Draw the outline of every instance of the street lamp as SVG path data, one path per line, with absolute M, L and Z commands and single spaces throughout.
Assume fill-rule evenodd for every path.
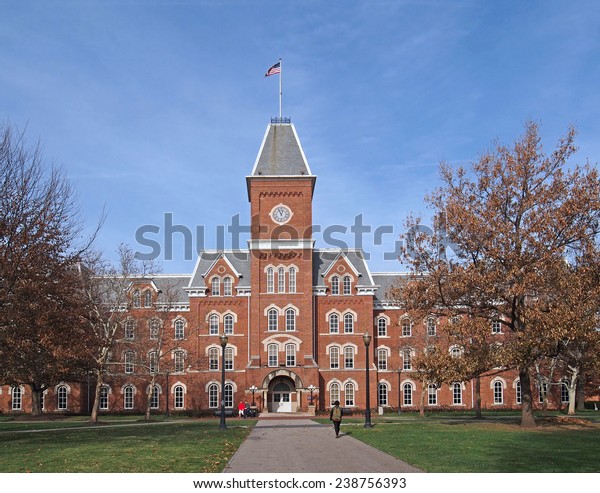
M 307 387 L 308 391 L 309 389 L 310 395 L 310 403 L 312 406 L 313 402 L 313 393 L 316 389 L 316 387 L 312 384 Z
M 222 348 L 222 361 L 221 384 L 221 397 L 220 422 L 219 429 L 225 429 L 227 428 L 225 420 L 225 352 L 228 341 L 228 337 L 224 334 L 220 336 L 220 344 Z
M 371 422 L 370 399 L 369 371 L 369 346 L 371 341 L 371 337 L 368 332 L 363 335 L 363 340 L 365 345 L 366 351 L 366 404 L 365 421 L 364 428 L 372 428 L 373 426 Z
M 167 418 L 170 417 L 169 406 L 169 370 L 165 370 L 166 380 L 166 411 L 165 415 Z
M 255 396 L 254 398 L 255 392 L 259 389 L 254 385 L 253 385 L 248 389 L 251 391 L 252 395 L 252 407 L 255 407 Z

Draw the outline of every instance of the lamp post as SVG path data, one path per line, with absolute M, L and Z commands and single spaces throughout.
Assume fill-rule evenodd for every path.
M 252 407 L 255 407 L 255 392 L 259 389 L 254 385 L 253 385 L 248 389 L 251 391 L 252 395 Z
M 228 341 L 228 337 L 224 334 L 220 336 L 220 344 L 222 348 L 222 361 L 221 384 L 221 397 L 220 418 L 220 422 L 219 429 L 225 429 L 227 428 L 225 420 L 225 352 Z
M 316 389 L 316 387 L 312 384 L 307 387 L 308 391 L 309 389 L 310 395 L 310 403 L 312 406 L 313 402 L 313 394 Z
M 402 393 L 401 388 L 401 373 L 402 369 L 398 368 L 398 413 L 400 416 L 401 412 Z
M 169 406 L 169 370 L 165 370 L 166 380 L 166 411 L 165 415 L 167 418 L 170 417 Z
M 373 426 L 371 422 L 370 397 L 369 372 L 369 346 L 371 341 L 371 337 L 368 332 L 363 335 L 363 340 L 365 345 L 366 351 L 366 404 L 365 421 L 364 428 L 372 428 Z

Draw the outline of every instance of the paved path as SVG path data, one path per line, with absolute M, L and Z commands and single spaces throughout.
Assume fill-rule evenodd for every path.
M 253 429 L 248 437 L 234 455 L 225 469 L 224 473 L 334 473 L 339 472 L 368 473 L 423 472 L 418 469 L 368 445 L 346 434 L 343 425 L 340 437 L 336 439 L 332 426 L 322 425 L 308 419 L 261 419 Z

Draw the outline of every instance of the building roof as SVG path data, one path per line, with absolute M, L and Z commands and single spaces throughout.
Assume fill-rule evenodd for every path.
M 291 123 L 272 123 L 268 126 L 252 172 L 252 176 L 310 176 L 312 175 L 294 127 Z

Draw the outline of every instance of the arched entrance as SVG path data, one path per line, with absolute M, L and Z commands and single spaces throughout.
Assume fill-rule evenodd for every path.
M 298 410 L 301 390 L 303 386 L 301 379 L 295 372 L 287 369 L 279 369 L 273 371 L 266 375 L 262 383 L 262 388 L 265 392 L 264 397 L 267 412 L 272 413 L 284 413 L 295 412 Z

